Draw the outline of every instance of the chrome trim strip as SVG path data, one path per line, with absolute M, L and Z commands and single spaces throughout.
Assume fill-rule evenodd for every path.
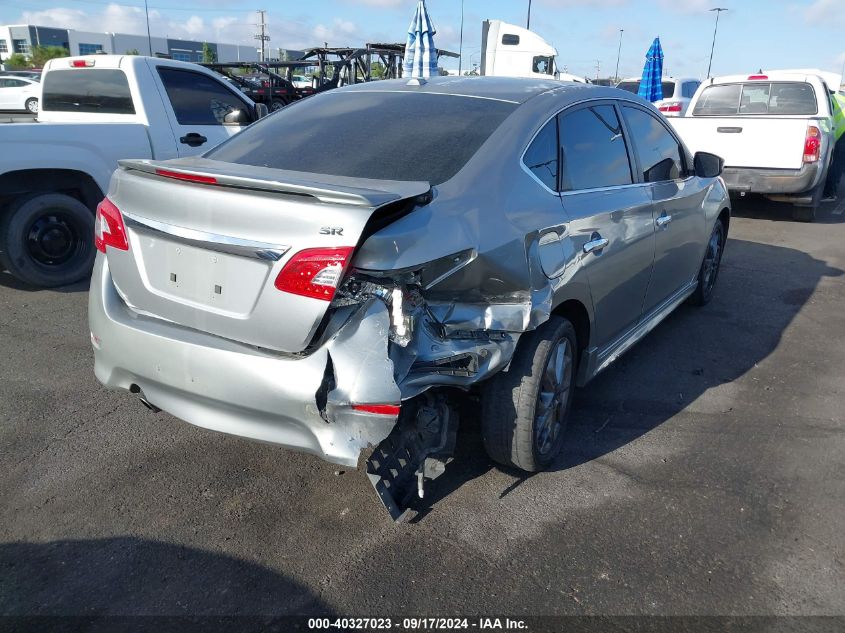
M 270 261 L 279 261 L 291 247 L 286 245 L 280 245 L 241 239 L 223 235 L 210 233 L 164 223 L 146 218 L 142 218 L 123 212 L 123 217 L 126 225 L 137 231 L 157 236 L 162 236 L 205 249 L 245 257 Z

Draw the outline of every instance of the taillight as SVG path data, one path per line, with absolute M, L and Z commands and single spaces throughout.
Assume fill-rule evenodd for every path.
M 69 61 L 72 68 L 89 68 L 95 66 L 95 61 L 90 59 L 78 59 Z
M 677 113 L 681 112 L 682 108 L 682 104 L 679 102 L 674 102 L 672 103 L 668 103 L 662 105 L 658 108 L 660 112 L 668 112 Z
M 160 176 L 174 179 L 203 184 L 217 184 L 217 180 L 213 177 L 181 172 L 177 172 L 161 169 L 156 169 L 155 173 Z
M 813 126 L 809 126 L 806 133 L 803 157 L 803 163 L 813 163 L 818 161 L 820 157 L 821 141 L 821 134 L 819 128 Z
M 105 253 L 107 245 L 119 250 L 127 251 L 129 246 L 124 223 L 120 210 L 106 197 L 98 206 L 95 221 L 95 228 L 94 232 L 95 246 L 100 252 Z
M 275 287 L 279 290 L 294 294 L 328 301 L 332 299 L 354 248 L 350 247 L 336 247 L 334 248 L 323 248 L 305 249 L 295 254 L 285 265 L 275 280 Z
M 752 75 L 748 76 L 748 80 L 753 80 L 751 81 L 758 80 L 767 80 L 770 78 L 766 75 L 759 74 L 755 75 Z

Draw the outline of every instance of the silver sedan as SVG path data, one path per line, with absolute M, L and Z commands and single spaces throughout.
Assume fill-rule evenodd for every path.
M 561 450 L 574 387 L 586 384 L 684 301 L 706 304 L 713 294 L 730 219 L 730 206 L 716 155 L 690 154 L 653 106 L 626 92 L 592 85 L 505 78 L 442 78 L 362 84 L 317 95 L 270 115 L 201 157 L 164 162 L 123 161 L 97 214 L 96 256 L 89 310 L 96 375 L 106 386 L 135 392 L 147 406 L 203 427 L 309 452 L 351 467 L 361 462 L 393 518 L 402 517 L 427 480 L 440 475 L 456 441 L 457 403 L 466 391 L 481 393 L 483 441 L 492 460 L 531 472 L 551 466 Z

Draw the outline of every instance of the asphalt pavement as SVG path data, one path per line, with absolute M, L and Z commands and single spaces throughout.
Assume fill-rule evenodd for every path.
M 53 290 L 31 290 L 0 273 L 0 615 L 89 614 L 230 615 L 255 614 L 445 615 L 460 614 L 844 615 L 845 603 L 845 204 L 825 206 L 816 224 L 792 223 L 786 207 L 758 200 L 737 204 L 714 301 L 704 308 L 684 306 L 576 397 L 564 453 L 551 471 L 527 477 L 497 467 L 485 457 L 473 407 L 462 422 L 456 459 L 428 489 L 430 509 L 412 523 L 393 525 L 363 474 L 309 456 L 192 427 L 163 413 L 151 414 L 130 394 L 104 391 L 94 378 L 86 319 L 87 285 Z

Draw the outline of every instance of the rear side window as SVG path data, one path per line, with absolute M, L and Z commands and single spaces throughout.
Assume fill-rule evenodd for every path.
M 425 181 L 435 185 L 446 181 L 456 174 L 516 107 L 514 103 L 502 101 L 440 94 L 367 90 L 339 90 L 322 93 L 294 103 L 251 126 L 205 155 L 209 158 L 234 163 L 338 176 L 405 181 Z
M 537 135 L 524 155 L 523 162 L 535 177 L 551 190 L 556 191 L 558 187 L 558 156 L 559 152 L 557 120 L 553 118 Z
M 623 105 L 623 115 L 631 135 L 631 139 L 643 174 L 643 181 L 648 182 L 658 182 L 679 179 L 683 171 L 683 166 L 680 147 L 677 141 L 657 118 L 641 110 Z
M 246 104 L 222 84 L 210 76 L 200 73 L 163 67 L 159 67 L 158 70 L 179 125 L 223 125 L 225 116 L 235 110 L 249 110 Z
M 810 84 L 802 82 L 764 82 L 757 81 L 740 84 L 730 84 L 709 86 L 705 88 L 693 111 L 693 116 L 768 115 L 810 115 L 817 114 L 817 105 L 815 91 Z
M 82 68 L 78 69 L 56 70 L 46 73 L 44 78 L 41 110 L 56 111 L 120 114 L 135 114 L 135 111 L 127 78 L 123 71 L 116 69 Z
M 624 81 L 617 85 L 617 88 L 634 94 L 638 94 L 641 81 Z M 663 99 L 673 98 L 675 89 L 675 83 L 672 81 L 664 81 L 662 84 Z
M 560 141 L 562 150 L 563 170 L 563 190 L 579 190 L 632 184 L 632 177 L 628 155 L 621 127 L 614 108 L 608 105 L 584 108 L 562 115 L 560 119 Z

